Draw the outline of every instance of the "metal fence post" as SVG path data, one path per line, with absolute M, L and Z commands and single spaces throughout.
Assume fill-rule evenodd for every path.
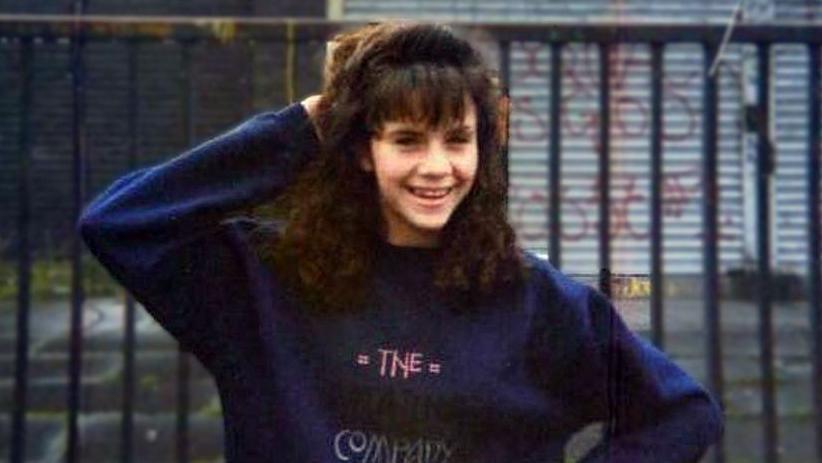
M 32 183 L 31 174 L 31 114 L 33 70 L 32 64 L 33 54 L 31 38 L 23 38 L 20 43 L 21 89 L 20 95 L 21 115 L 19 123 L 19 155 L 18 202 L 17 232 L 18 236 L 17 259 L 17 310 L 15 375 L 10 456 L 10 463 L 21 463 L 25 460 L 26 446 L 26 422 L 25 417 L 27 409 L 29 324 L 31 305 L 31 253 L 30 232 L 31 198 Z
M 808 260 L 807 282 L 810 329 L 812 344 L 812 382 L 813 390 L 812 397 L 814 408 L 816 447 L 817 458 L 822 461 L 822 295 L 820 271 L 820 233 L 820 178 L 820 106 L 822 99 L 820 81 L 820 67 L 822 63 L 819 43 L 809 47 L 808 103 L 808 119 L 807 198 L 806 210 L 807 216 Z
M 561 150 L 562 84 L 562 59 L 563 43 L 553 42 L 550 44 L 551 54 L 550 97 L 550 118 L 549 167 L 549 236 L 549 255 L 551 263 L 557 268 L 561 268 L 562 263 L 561 248 L 562 225 L 561 218 Z
M 758 297 L 760 364 L 762 375 L 762 411 L 764 423 L 764 447 L 766 460 L 770 463 L 779 462 L 778 443 L 779 439 L 776 407 L 773 356 L 773 343 L 771 281 L 771 217 L 771 180 L 775 162 L 770 127 L 771 68 L 770 45 L 761 43 L 757 45 L 758 65 L 758 114 L 757 161 L 756 165 L 757 177 L 757 241 L 758 275 L 757 293 Z
M 82 361 L 83 351 L 83 306 L 85 297 L 83 285 L 83 270 L 82 261 L 83 247 L 79 234 L 75 233 L 72 237 L 71 258 L 72 263 L 71 288 L 70 358 L 69 366 L 67 463 L 73 463 L 80 459 L 80 446 L 78 428 L 78 419 L 81 402 Z M 72 122 L 73 144 L 73 206 L 72 223 L 77 223 L 85 201 L 86 171 L 86 82 L 84 25 L 78 23 L 74 28 L 71 50 L 71 68 L 73 101 Z M 81 0 L 75 4 L 75 11 L 82 16 L 85 9 L 85 2 Z
M 662 92 L 664 75 L 663 62 L 663 44 L 654 42 L 651 46 L 651 120 L 650 133 L 651 155 L 651 192 L 650 215 L 651 259 L 650 261 L 651 281 L 650 308 L 652 331 L 652 341 L 659 349 L 664 349 L 664 324 L 663 303 L 664 295 L 663 262 L 662 182 L 663 176 L 662 166 L 663 162 L 663 125 Z
M 702 212 L 703 244 L 704 248 L 703 261 L 703 293 L 706 333 L 706 343 L 708 382 L 712 391 L 719 401 L 723 401 L 724 387 L 719 304 L 718 243 L 718 175 L 717 170 L 718 158 L 718 111 L 719 101 L 718 74 L 710 74 L 709 70 L 717 55 L 717 46 L 713 43 L 703 43 L 703 110 L 702 133 L 703 137 L 702 180 L 703 189 Z M 715 444 L 714 459 L 715 463 L 723 463 L 725 459 L 724 439 Z

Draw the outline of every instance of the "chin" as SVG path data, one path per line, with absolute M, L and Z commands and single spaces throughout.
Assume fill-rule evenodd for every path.
M 421 220 L 413 220 L 414 227 L 421 231 L 432 233 L 441 231 L 445 226 L 449 220 L 450 216 L 448 217 L 434 219 L 430 218 L 426 218 Z

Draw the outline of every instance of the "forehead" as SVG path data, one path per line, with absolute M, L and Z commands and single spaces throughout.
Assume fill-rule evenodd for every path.
M 383 121 L 377 129 L 378 132 L 384 133 L 403 130 L 424 131 L 450 130 L 460 128 L 475 129 L 477 123 L 476 112 L 474 105 L 469 99 L 465 104 L 461 115 L 454 113 L 453 117 L 439 121 L 436 125 L 432 120 L 426 120 L 413 114 L 407 114 L 394 119 Z
M 373 83 L 365 87 L 362 100 L 366 109 L 366 123 L 368 128 L 373 131 L 380 129 L 385 123 L 398 121 L 419 123 L 430 128 L 449 126 L 463 120 L 473 102 L 471 87 L 468 77 L 458 69 L 448 66 L 439 66 L 432 63 L 420 62 L 388 68 L 373 76 Z

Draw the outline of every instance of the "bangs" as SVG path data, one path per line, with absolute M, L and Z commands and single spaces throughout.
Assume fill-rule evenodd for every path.
M 439 66 L 432 63 L 419 63 L 388 70 L 376 77 L 377 82 L 366 97 L 366 104 L 369 109 L 366 120 L 369 130 L 377 131 L 388 121 L 401 121 L 421 124 L 428 128 L 441 128 L 456 122 L 462 122 L 466 108 L 466 98 L 470 93 L 466 78 L 453 67 Z

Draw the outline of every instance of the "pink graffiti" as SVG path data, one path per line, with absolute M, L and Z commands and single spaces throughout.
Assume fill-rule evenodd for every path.
M 564 48 L 560 106 L 563 139 L 573 138 L 589 140 L 595 153 L 601 152 L 599 130 L 601 113 L 599 107 L 599 47 L 591 44 L 586 46 L 569 46 Z M 610 135 L 612 140 L 648 138 L 650 129 L 651 98 L 639 98 L 629 92 L 629 82 L 639 74 L 651 74 L 650 53 L 642 53 L 640 45 L 620 45 L 611 47 L 608 55 L 610 100 Z M 663 141 L 679 142 L 698 136 L 700 122 L 699 103 L 693 99 L 701 83 L 701 68 L 688 71 L 666 70 L 663 81 L 663 118 L 677 123 L 662 124 Z M 647 240 L 649 236 L 649 221 L 643 218 L 638 224 L 631 221 L 639 208 L 647 209 L 650 192 L 641 186 L 643 178 L 636 174 L 619 173 L 612 175 L 610 218 L 610 234 L 613 239 Z M 569 242 L 595 238 L 597 233 L 599 195 L 600 187 L 596 178 L 584 185 L 562 186 L 560 197 L 563 226 L 561 238 Z M 702 189 L 698 165 L 662 174 L 662 214 L 666 224 L 682 220 L 686 212 L 695 208 Z M 549 137 L 549 108 L 536 103 L 535 95 L 521 94 L 511 97 L 510 134 L 513 142 L 544 143 Z M 526 210 L 536 208 L 547 209 L 548 198 L 543 188 L 512 185 L 511 189 L 512 203 L 512 221 L 524 239 L 547 240 L 547 216 L 543 228 L 525 224 Z M 514 86 L 545 85 L 549 75 L 547 62 L 550 58 L 550 45 L 546 43 L 525 42 L 513 44 L 513 50 L 524 57 L 524 65 L 518 68 L 512 79 Z M 734 215 L 720 210 L 719 225 L 719 240 L 738 239 L 738 229 Z M 719 74 L 721 78 L 739 81 L 740 69 L 734 64 L 724 60 L 720 65 Z M 703 233 L 697 230 L 692 237 L 700 239 Z M 616 1 L 614 5 L 618 8 L 622 2 Z
M 597 146 L 599 138 L 600 111 L 597 104 L 599 91 L 598 50 L 596 44 L 583 47 L 567 47 L 563 57 L 563 92 L 561 100 L 562 125 L 563 133 L 573 137 L 587 137 Z M 647 57 L 640 57 L 637 45 L 622 45 L 611 49 L 608 58 L 611 70 L 609 78 L 611 130 L 611 137 L 636 138 L 648 136 L 650 123 L 650 102 L 628 94 L 627 83 L 631 75 L 650 72 L 650 63 Z M 663 127 L 663 139 L 669 141 L 681 141 L 693 136 L 697 130 L 699 117 L 687 95 L 688 88 L 698 84 L 699 70 L 683 75 L 667 74 L 663 81 L 664 112 L 666 116 L 684 122 L 676 125 L 681 129 L 675 131 L 668 125 Z M 527 142 L 542 141 L 548 139 L 547 108 L 534 108 L 531 95 L 517 95 L 512 98 L 511 136 L 515 140 Z M 528 42 L 516 44 L 513 49 L 523 53 L 526 66 L 514 76 L 513 82 L 522 84 L 534 79 L 548 79 L 547 71 L 539 67 L 540 60 L 547 59 L 549 44 Z M 522 128 L 529 125 L 536 127 L 536 132 L 527 132 Z
M 664 216 L 680 219 L 692 197 L 700 191 L 701 187 L 700 183 L 692 181 L 690 185 L 683 179 L 689 178 L 698 178 L 699 174 L 698 168 L 694 167 L 685 171 L 663 174 L 663 196 L 666 198 L 663 204 L 663 212 Z
M 515 42 L 512 46 L 512 51 L 515 52 L 519 51 L 523 52 L 526 60 L 526 68 L 514 75 L 513 84 L 520 83 L 534 77 L 539 78 L 544 74 L 539 68 L 540 59 L 538 55 L 541 51 L 548 48 L 547 44 L 536 42 Z
M 637 174 L 619 173 L 612 176 L 610 218 L 610 238 L 643 241 L 649 238 L 649 225 L 641 225 L 632 222 L 634 208 L 643 207 L 650 201 L 650 190 L 638 186 L 640 178 Z M 595 177 L 587 186 L 571 188 L 564 184 L 561 190 L 560 197 L 562 226 L 561 237 L 563 241 L 575 242 L 587 239 L 595 239 L 597 235 L 598 211 L 600 185 Z M 686 209 L 694 206 L 694 202 L 701 194 L 701 183 L 697 166 L 684 170 L 662 174 L 663 217 L 674 221 L 682 218 Z M 512 209 L 512 223 L 524 240 L 545 240 L 548 236 L 547 218 L 541 227 L 530 227 L 525 224 L 526 209 L 537 206 L 547 210 L 549 203 L 543 189 L 511 186 L 511 196 L 518 199 Z M 735 228 L 734 219 L 729 213 L 722 213 L 720 220 L 719 240 L 731 240 L 737 238 L 732 232 Z M 693 238 L 702 238 L 702 231 L 694 232 Z
M 528 142 L 538 142 L 546 139 L 548 131 L 548 124 L 543 113 L 532 106 L 532 100 L 530 96 L 519 96 L 512 99 L 512 113 L 519 115 L 511 119 L 510 129 L 511 137 L 519 141 Z M 524 130 L 526 119 L 530 120 L 530 123 L 536 125 L 538 129 L 536 133 L 529 133 Z

